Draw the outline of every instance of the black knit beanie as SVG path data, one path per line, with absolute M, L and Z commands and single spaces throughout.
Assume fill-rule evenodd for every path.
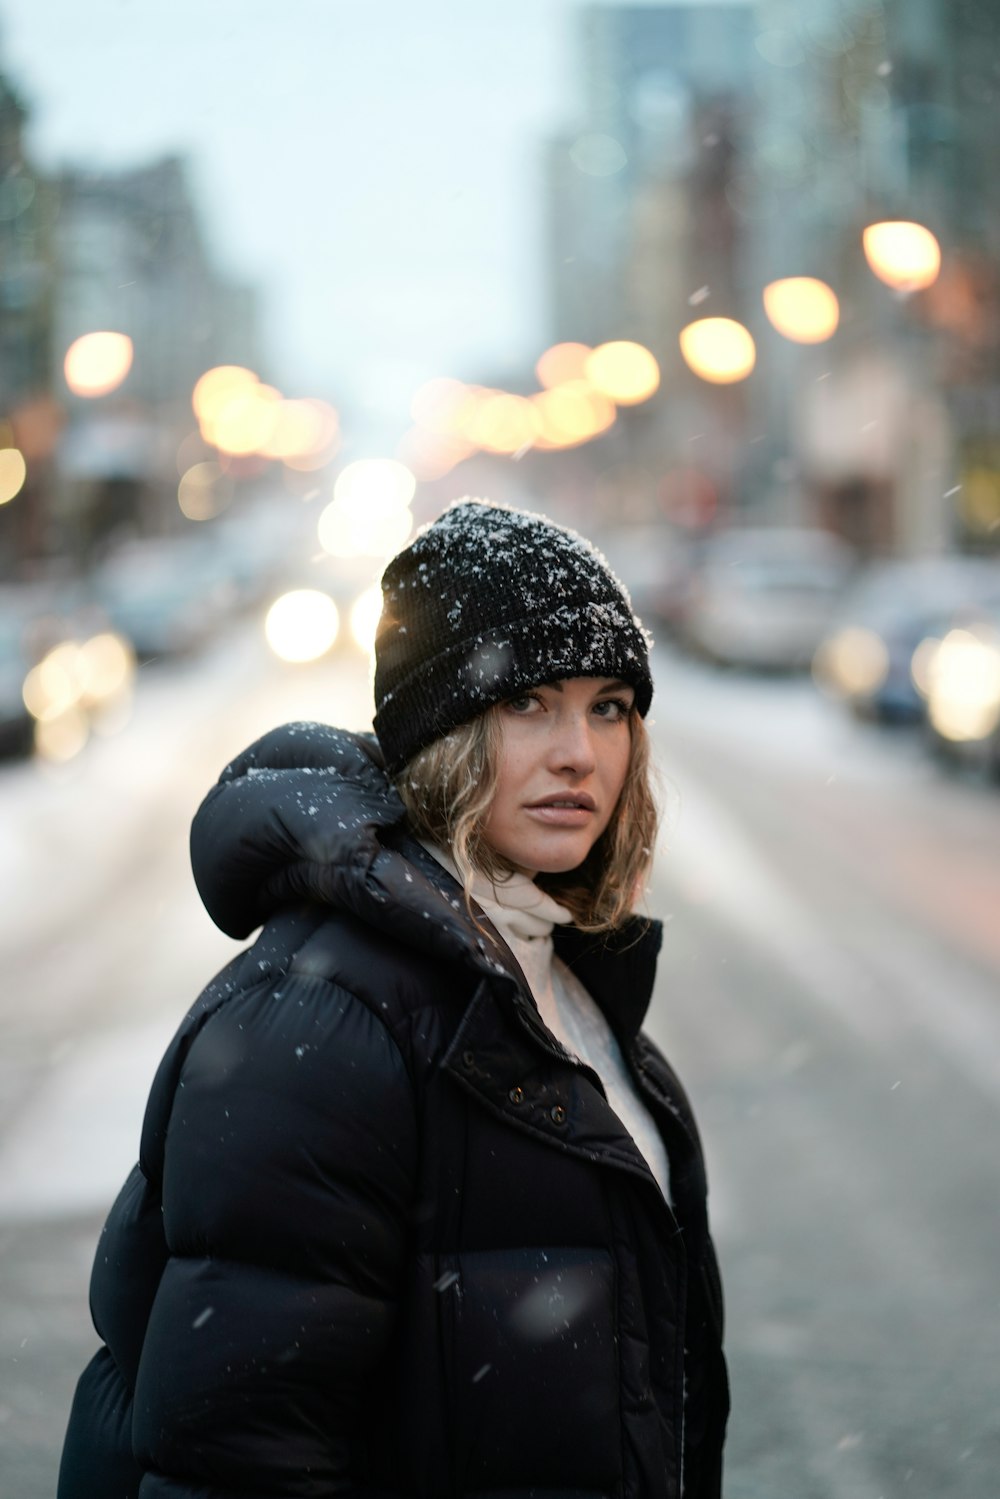
M 390 562 L 382 578 L 383 608 L 375 642 L 375 727 L 390 775 L 395 775 L 422 748 L 491 706 L 533 686 L 565 678 L 588 676 L 618 678 L 635 687 L 637 711 L 645 717 L 653 694 L 648 658 L 650 639 L 633 613 L 628 594 L 601 554 L 581 536 L 539 515 L 480 500 L 458 500 Z

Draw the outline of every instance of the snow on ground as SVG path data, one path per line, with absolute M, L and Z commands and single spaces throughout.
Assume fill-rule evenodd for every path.
M 669 760 L 672 725 L 724 747 L 728 740 L 735 753 L 816 777 L 854 781 L 898 783 L 901 777 L 914 784 L 935 782 L 939 773 L 921 749 L 919 732 L 893 730 L 857 721 L 843 706 L 823 695 L 806 675 L 740 674 L 706 666 L 665 647 L 654 652 L 655 693 L 650 718 Z
M 33 1220 L 80 1215 L 109 1206 L 136 1160 L 145 1101 L 159 1060 L 176 1028 L 179 1016 L 95 1036 L 80 1044 L 45 1080 L 0 1145 L 0 1220 Z
M 368 727 L 360 701 L 365 668 L 359 660 L 346 660 L 346 689 L 336 695 L 330 689 L 331 668 L 285 669 L 269 658 L 255 621 L 252 626 L 238 625 L 196 661 L 158 662 L 141 670 L 130 722 L 119 734 L 92 742 L 69 765 L 57 766 L 31 761 L 0 767 L 0 866 L 11 872 L 0 917 L 0 947 L 46 941 L 78 910 L 81 898 L 112 882 L 133 854 L 138 830 L 165 798 L 185 788 L 191 813 L 229 759 L 271 726 L 295 717 L 334 718 L 338 707 L 346 711 L 351 727 Z

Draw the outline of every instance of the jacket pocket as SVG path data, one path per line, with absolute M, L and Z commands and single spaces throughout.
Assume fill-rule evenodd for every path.
M 459 1492 L 529 1486 L 610 1492 L 620 1478 L 619 1392 L 613 1259 L 600 1249 L 556 1247 L 495 1251 L 469 1251 L 439 1258 L 440 1269 L 456 1278 L 451 1286 L 451 1378 L 456 1486 Z

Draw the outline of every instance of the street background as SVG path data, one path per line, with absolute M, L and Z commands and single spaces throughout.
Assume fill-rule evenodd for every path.
M 384 560 L 456 497 L 478 494 L 539 510 L 602 546 L 655 637 L 653 730 L 666 816 L 648 908 L 667 925 L 649 1028 L 691 1091 L 709 1159 L 711 1213 L 725 1279 L 733 1399 L 727 1499 L 996 1499 L 1000 1444 L 1000 13 L 991 0 L 691 0 L 675 3 L 286 0 L 280 11 L 258 1 L 0 0 L 0 1299 L 0 1494 L 51 1499 L 73 1385 L 98 1342 L 87 1313 L 87 1282 L 105 1213 L 134 1160 L 146 1093 L 162 1049 L 200 989 L 235 950 L 202 911 L 187 867 L 188 826 L 226 762 L 274 724 L 309 717 L 360 730 L 371 725 L 370 657 Z
M 667 650 L 656 654 L 655 736 L 670 817 L 649 907 L 668 924 L 650 1030 L 678 1066 L 695 1099 L 709 1157 L 712 1212 L 726 1278 L 734 1401 L 727 1493 L 741 1499 L 769 1496 L 941 1495 L 980 1499 L 992 1493 L 1000 1446 L 995 1392 L 1000 1342 L 996 1258 L 1000 1065 L 999 803 L 974 786 L 950 783 L 909 744 L 884 743 L 873 728 L 846 722 L 803 681 L 721 678 Z M 319 715 L 360 728 L 367 721 L 367 668 L 360 655 L 292 674 L 269 659 L 259 633 L 239 628 L 198 665 L 169 670 L 140 695 L 130 735 L 101 744 L 64 779 L 35 764 L 8 769 L 0 780 L 4 830 L 25 873 L 20 902 L 5 909 L 6 991 L 0 1163 L 0 1412 L 6 1489 L 30 1499 L 52 1493 L 61 1431 L 78 1370 L 97 1344 L 86 1313 L 86 1287 L 101 1220 L 135 1154 L 146 1090 L 162 1048 L 193 996 L 234 949 L 200 910 L 187 867 L 186 823 L 229 754 L 275 720 Z

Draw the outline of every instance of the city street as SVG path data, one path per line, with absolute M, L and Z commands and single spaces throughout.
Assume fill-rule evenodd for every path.
M 996 1265 L 1000 1208 L 1000 794 L 946 778 L 910 739 L 852 723 L 805 681 L 721 675 L 661 651 L 652 719 L 670 814 L 649 909 L 667 923 L 650 1031 L 676 1063 L 698 1110 L 709 1163 L 713 1221 L 726 1283 L 734 1408 L 727 1460 L 727 1499 L 993 1499 L 1000 1462 L 1000 1274 Z M 87 1279 L 103 1216 L 135 1155 L 144 1097 L 161 1049 L 198 990 L 234 949 L 202 912 L 187 869 L 187 826 L 200 798 L 229 758 L 273 722 L 308 716 L 364 728 L 368 701 L 367 663 L 348 652 L 297 672 L 268 657 L 256 633 L 241 625 L 200 661 L 143 670 L 131 727 L 58 771 L 28 764 L 0 769 L 0 843 L 10 886 L 1 916 L 5 982 L 0 1008 L 0 1441 L 5 1494 L 50 1499 L 74 1379 L 97 1343 L 85 1307 Z

